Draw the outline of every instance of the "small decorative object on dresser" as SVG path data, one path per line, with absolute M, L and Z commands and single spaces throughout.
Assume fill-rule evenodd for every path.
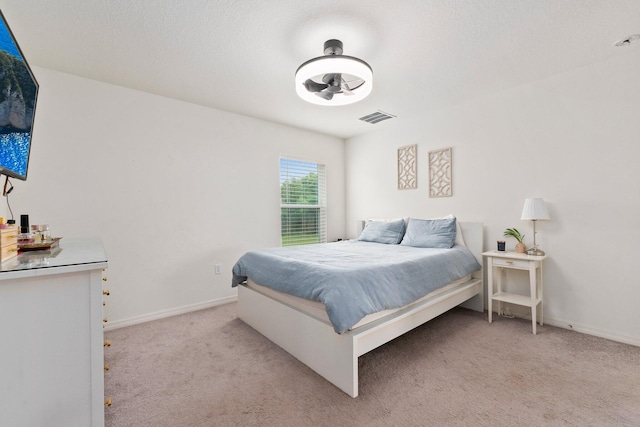
M 524 243 L 523 242 L 525 235 L 520 233 L 516 228 L 507 228 L 504 233 L 503 235 L 506 237 L 512 237 L 516 239 L 518 243 L 516 244 L 515 249 L 516 253 L 525 253 L 526 251 L 526 247 Z
M 15 257 L 18 253 L 18 246 L 17 242 L 18 230 L 17 226 L 13 225 L 9 227 L 2 227 L 0 230 L 0 262 L 3 262 L 7 260 Z

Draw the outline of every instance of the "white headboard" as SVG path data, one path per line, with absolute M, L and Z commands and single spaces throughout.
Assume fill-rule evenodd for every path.
M 483 223 L 477 222 L 464 222 L 458 221 L 457 224 L 461 229 L 465 244 L 474 255 L 481 266 L 483 262 L 482 254 L 483 252 Z

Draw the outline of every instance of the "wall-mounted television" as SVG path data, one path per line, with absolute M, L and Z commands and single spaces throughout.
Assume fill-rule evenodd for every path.
M 0 174 L 26 181 L 31 144 L 37 96 L 39 86 L 20 48 L 1 11 L 0 12 L 0 156 Z

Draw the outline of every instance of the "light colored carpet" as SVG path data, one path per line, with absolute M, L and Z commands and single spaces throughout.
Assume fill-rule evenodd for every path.
M 536 337 L 530 333 L 531 323 L 525 320 L 498 318 L 490 325 L 485 315 L 463 309 L 456 309 L 359 358 L 360 397 L 352 399 L 237 318 L 236 303 L 116 330 L 105 333 L 113 345 L 104 352 L 111 369 L 105 374 L 105 393 L 113 398 L 113 406 L 106 409 L 106 427 L 150 426 L 520 426 L 640 426 L 640 348 L 549 326 L 539 327 Z

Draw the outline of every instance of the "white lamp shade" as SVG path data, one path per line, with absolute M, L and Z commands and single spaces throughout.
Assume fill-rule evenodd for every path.
M 550 218 L 549 214 L 545 206 L 543 199 L 539 198 L 529 198 L 525 200 L 523 209 L 521 217 L 522 220 L 549 220 Z
M 312 59 L 301 66 L 296 73 L 295 80 L 296 92 L 303 99 L 308 102 L 320 105 L 333 106 L 345 105 L 357 102 L 365 98 L 371 93 L 373 80 L 373 74 L 371 69 L 367 63 L 357 58 L 341 55 L 328 55 Z M 325 99 L 312 92 L 307 91 L 303 83 L 308 79 L 313 79 L 321 76 L 325 74 L 333 74 L 338 73 L 355 76 L 364 81 L 362 85 L 352 91 L 351 95 L 340 94 L 340 96 L 335 96 L 330 100 Z

